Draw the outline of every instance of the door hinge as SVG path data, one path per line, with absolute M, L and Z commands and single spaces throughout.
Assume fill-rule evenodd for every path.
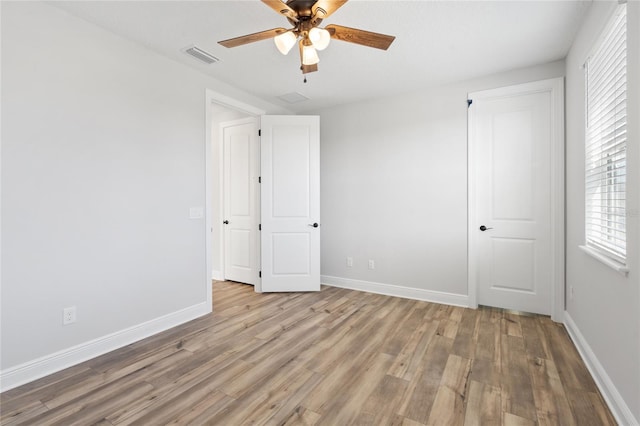
M 259 224 L 259 231 L 261 231 L 261 224 Z
M 261 129 L 258 130 L 258 135 L 261 136 Z
M 467 104 L 469 108 L 473 102 L 473 100 L 471 99 L 467 99 Z
M 259 276 L 261 279 L 261 271 L 259 271 Z
M 261 183 L 261 176 L 258 177 L 258 182 Z

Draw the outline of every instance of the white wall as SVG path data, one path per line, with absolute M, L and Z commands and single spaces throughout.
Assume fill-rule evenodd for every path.
M 566 174 L 567 198 L 566 211 L 567 215 L 566 276 L 567 289 L 573 287 L 574 298 L 567 296 L 568 324 L 575 326 L 573 332 L 583 338 L 583 344 L 593 357 L 591 361 L 595 376 L 602 375 L 601 381 L 610 383 L 615 389 L 604 392 L 615 410 L 624 415 L 626 407 L 635 418 L 635 425 L 640 419 L 640 230 L 639 224 L 640 164 L 640 148 L 638 144 L 640 137 L 640 27 L 640 2 L 628 2 L 628 161 L 627 165 L 628 217 L 628 250 L 630 271 L 627 277 L 623 276 L 581 251 L 578 246 L 584 243 L 584 140 L 585 136 L 584 107 L 584 75 L 582 67 L 590 50 L 617 4 L 611 2 L 594 2 L 567 58 L 566 65 L 566 111 L 567 163 Z M 630 417 L 622 417 L 621 424 L 634 424 Z
M 274 113 L 280 109 L 161 56 L 46 4 L 26 2 L 2 2 L 2 210 L 1 367 L 4 388 L 56 369 L 92 354 L 206 312 L 206 290 L 210 276 L 205 265 L 205 220 L 189 220 L 189 207 L 205 207 L 205 92 L 207 88 Z M 77 323 L 62 327 L 62 309 L 77 306 Z
M 52 7 L 38 3 L 2 3 L 2 209 L 1 368 L 3 373 L 38 359 L 205 303 L 208 273 L 205 269 L 204 220 L 188 220 L 188 207 L 205 205 L 204 143 L 205 139 L 204 94 L 206 87 L 277 114 L 278 108 L 169 60 Z M 328 276 L 466 295 L 466 92 L 564 75 L 565 67 L 562 61 L 445 87 L 320 111 L 322 127 L 322 274 Z M 575 289 L 575 297 L 567 302 L 567 311 L 635 418 L 640 418 L 640 298 L 638 268 L 640 261 L 638 215 L 630 215 L 630 275 L 625 279 L 576 249 L 583 239 L 583 85 L 580 64 L 612 5 L 596 2 L 567 60 L 567 282 Z M 639 75 L 638 3 L 630 1 L 630 33 L 635 34 L 630 47 L 630 74 Z M 637 175 L 628 185 L 633 209 L 638 213 L 640 155 L 637 143 L 629 145 L 630 167 Z M 61 325 L 62 308 L 73 305 L 78 307 L 78 323 L 65 327 Z M 632 79 L 629 116 L 638 117 L 639 82 Z M 637 141 L 640 133 L 637 122 L 631 121 L 629 139 Z M 367 270 L 366 259 L 376 260 L 376 270 Z M 354 257 L 354 268 L 346 268 L 345 256 Z
M 322 264 L 323 282 L 342 285 L 354 285 L 387 284 L 408 287 L 404 294 L 455 303 L 465 304 L 467 290 L 467 92 L 562 76 L 564 72 L 564 61 L 503 73 L 485 78 L 434 89 L 417 91 L 405 95 L 327 109 L 318 112 L 321 116 Z M 354 258 L 354 266 L 348 269 L 345 259 L 348 255 Z M 368 270 L 367 259 L 375 260 L 375 270 Z M 453 298 L 434 292 L 452 293 L 463 297 Z M 389 292 L 398 294 L 397 289 L 388 288 Z M 377 291 L 384 290 L 384 286 L 376 286 Z

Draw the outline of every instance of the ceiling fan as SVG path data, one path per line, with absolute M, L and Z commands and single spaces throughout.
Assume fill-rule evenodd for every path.
M 299 50 L 301 61 L 301 69 L 303 74 L 317 71 L 319 59 L 317 51 L 325 49 L 332 38 L 353 43 L 380 49 L 387 50 L 396 37 L 332 24 L 321 29 L 319 24 L 349 0 L 260 0 L 265 4 L 280 14 L 284 15 L 293 27 L 289 29 L 283 28 L 276 28 L 217 42 L 228 48 L 235 47 L 273 37 L 277 48 L 282 54 L 286 55 L 298 41 Z

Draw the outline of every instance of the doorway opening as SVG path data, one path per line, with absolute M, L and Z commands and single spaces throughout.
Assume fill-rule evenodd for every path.
M 266 111 L 208 89 L 205 98 L 206 131 L 205 160 L 206 219 L 206 270 L 207 284 L 206 291 L 208 303 L 212 307 L 212 295 L 211 280 L 225 280 L 224 264 L 225 260 L 224 227 L 224 145 L 220 124 L 234 120 L 254 118 L 257 122 Z M 255 292 L 261 292 L 260 279 L 255 285 Z

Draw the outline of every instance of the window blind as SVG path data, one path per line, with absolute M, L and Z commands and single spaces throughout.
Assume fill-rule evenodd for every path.
M 607 256 L 622 263 L 626 263 L 626 144 L 627 138 L 626 53 L 626 3 L 619 6 L 585 65 L 586 75 L 586 172 L 585 176 L 586 224 L 586 245 L 595 249 Z

